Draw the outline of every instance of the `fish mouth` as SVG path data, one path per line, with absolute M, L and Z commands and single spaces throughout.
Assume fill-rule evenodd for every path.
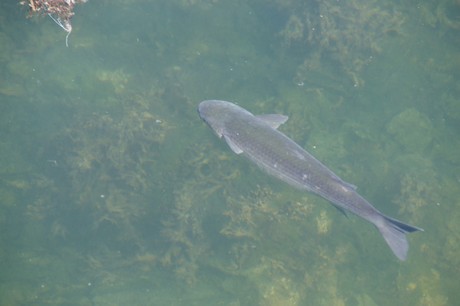
M 200 118 L 206 122 L 208 122 L 209 116 L 212 115 L 213 111 L 215 107 L 213 107 L 216 103 L 218 101 L 214 100 L 205 100 L 201 102 L 200 102 L 197 110 L 200 117 Z
M 204 112 L 203 109 L 203 102 L 205 101 L 202 102 L 198 105 L 197 110 L 199 116 L 202 120 L 206 122 L 206 120 L 205 120 L 203 112 Z

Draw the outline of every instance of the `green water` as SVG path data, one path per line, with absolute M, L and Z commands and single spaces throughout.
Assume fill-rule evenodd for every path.
M 277 0 L 172 0 L 168 1 L 95 0 L 76 6 L 68 48 L 65 44 L 65 32 L 46 16 L 27 17 L 27 10 L 17 3 L 0 3 L 0 305 L 317 305 L 340 306 L 409 305 L 457 305 L 460 268 L 460 175 L 460 4 L 454 0 L 424 2 Z M 291 118 L 280 128 L 344 179 L 358 186 L 360 193 L 384 213 L 426 230 L 408 236 L 410 247 L 407 262 L 398 262 L 377 231 L 369 224 L 353 216 L 345 217 L 322 199 L 279 183 L 231 152 L 198 117 L 195 107 L 204 99 L 220 99 L 236 102 L 254 113 L 284 113 Z

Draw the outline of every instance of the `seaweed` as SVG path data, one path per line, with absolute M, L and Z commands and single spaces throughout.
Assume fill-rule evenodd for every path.
M 315 83 L 319 76 L 333 80 L 337 79 L 336 73 L 347 76 L 354 87 L 361 87 L 365 84 L 361 74 L 363 70 L 381 50 L 381 44 L 384 37 L 388 35 L 400 35 L 404 18 L 400 13 L 383 6 L 376 1 L 364 1 L 360 0 L 348 1 L 311 1 L 291 1 L 287 4 L 283 1 L 273 1 L 288 15 L 285 27 L 279 34 L 284 44 L 284 48 L 298 54 L 303 54 L 304 58 L 303 63 L 298 67 L 294 82 L 300 86 L 307 84 Z M 316 75 L 313 80 L 312 75 Z

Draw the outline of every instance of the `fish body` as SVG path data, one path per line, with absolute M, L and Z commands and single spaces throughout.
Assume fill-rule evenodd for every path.
M 198 109 L 199 115 L 219 137 L 224 139 L 232 151 L 247 158 L 269 174 L 299 189 L 309 191 L 326 199 L 343 212 L 348 211 L 368 221 L 376 226 L 395 255 L 401 260 L 407 259 L 408 243 L 405 234 L 423 230 L 417 227 L 412 226 L 386 216 L 380 212 L 358 193 L 355 186 L 343 180 L 313 156 L 284 134 L 276 129 L 288 120 L 287 116 L 277 114 L 263 115 L 256 116 L 243 108 L 230 102 L 217 100 L 208 100 L 200 103 Z

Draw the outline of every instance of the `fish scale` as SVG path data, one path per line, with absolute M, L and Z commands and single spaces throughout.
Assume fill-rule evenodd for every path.
M 277 130 L 279 126 L 287 121 L 288 117 L 283 115 L 275 114 L 255 116 L 245 109 L 233 103 L 219 100 L 209 100 L 199 103 L 198 114 L 219 137 L 224 139 L 232 151 L 247 158 L 269 174 L 299 189 L 309 191 L 326 199 L 343 212 L 348 211 L 375 225 L 396 257 L 401 260 L 406 259 L 409 246 L 405 234 L 417 231 L 424 231 L 420 228 L 409 225 L 385 215 L 379 211 L 358 193 L 355 186 L 343 180 L 308 152 L 283 133 Z

